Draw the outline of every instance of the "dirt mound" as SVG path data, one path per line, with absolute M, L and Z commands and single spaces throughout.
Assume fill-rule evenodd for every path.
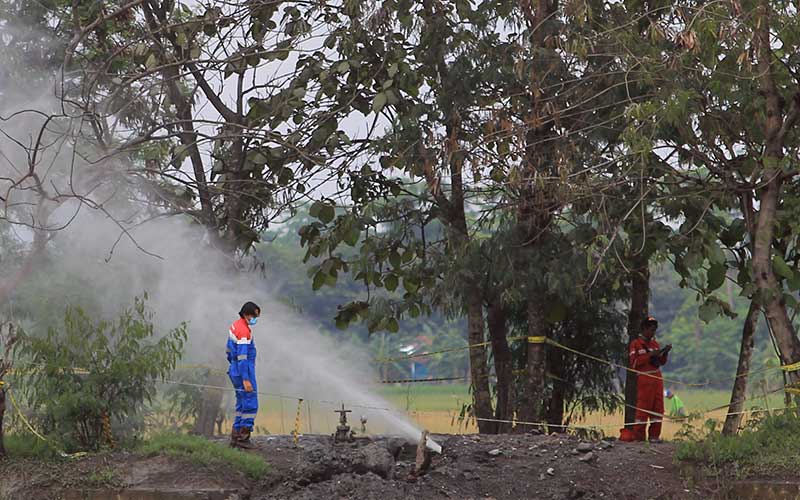
M 710 498 L 713 492 L 688 485 L 673 462 L 673 447 L 669 444 L 648 445 L 639 443 L 599 442 L 588 443 L 567 435 L 440 436 L 432 436 L 443 446 L 443 454 L 434 456 L 428 474 L 413 478 L 416 444 L 397 439 L 381 438 L 334 445 L 329 436 L 302 436 L 297 447 L 289 436 L 255 437 L 258 450 L 272 466 L 267 476 L 257 481 L 248 480 L 243 474 L 225 467 L 202 467 L 173 458 L 140 456 L 127 453 L 113 453 L 60 463 L 38 464 L 8 460 L 0 463 L 0 497 L 7 499 L 54 498 L 44 493 L 59 491 L 84 492 L 99 488 L 99 484 L 87 484 L 87 478 L 109 480 L 101 487 L 121 491 L 170 491 L 184 498 L 211 498 L 223 491 L 230 498 L 259 500 L 276 499 L 352 498 L 385 500 L 438 498 L 481 499 L 575 499 Z

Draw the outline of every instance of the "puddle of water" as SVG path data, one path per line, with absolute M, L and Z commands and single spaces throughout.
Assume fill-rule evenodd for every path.
M 743 481 L 734 483 L 727 491 L 723 498 L 741 500 L 761 500 L 765 499 L 784 500 L 795 500 L 800 499 L 800 483 L 795 483 L 775 481 Z

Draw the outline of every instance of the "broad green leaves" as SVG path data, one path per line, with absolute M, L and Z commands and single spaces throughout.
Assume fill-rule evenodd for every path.
M 309 215 L 318 219 L 324 224 L 332 222 L 335 216 L 335 209 L 333 205 L 317 201 L 312 204 L 309 210 Z
M 784 260 L 782 256 L 776 254 L 773 257 L 772 262 L 775 273 L 779 276 L 783 278 L 790 279 L 794 278 L 794 272 L 788 265 Z

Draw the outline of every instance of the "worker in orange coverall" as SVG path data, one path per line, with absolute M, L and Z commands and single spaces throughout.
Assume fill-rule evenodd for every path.
M 648 437 L 651 442 L 660 441 L 660 437 L 664 407 L 663 396 L 664 392 L 663 381 L 660 367 L 668 362 L 668 354 L 672 347 L 671 343 L 661 350 L 658 343 L 654 338 L 659 324 L 654 317 L 648 317 L 642 323 L 642 333 L 629 345 L 630 367 L 638 371 L 637 382 L 637 398 L 633 439 L 639 441 L 645 441 L 645 432 L 648 420 L 650 420 Z

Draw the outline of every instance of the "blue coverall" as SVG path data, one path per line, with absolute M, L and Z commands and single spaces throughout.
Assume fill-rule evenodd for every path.
M 254 421 L 258 409 L 257 384 L 255 371 L 256 353 L 256 348 L 252 338 L 251 330 L 246 320 L 242 318 L 233 323 L 230 328 L 226 352 L 229 365 L 228 374 L 236 392 L 235 417 L 233 427 L 236 431 L 245 428 L 252 430 L 254 426 Z M 244 392 L 243 380 L 249 380 L 253 388 L 253 392 Z

